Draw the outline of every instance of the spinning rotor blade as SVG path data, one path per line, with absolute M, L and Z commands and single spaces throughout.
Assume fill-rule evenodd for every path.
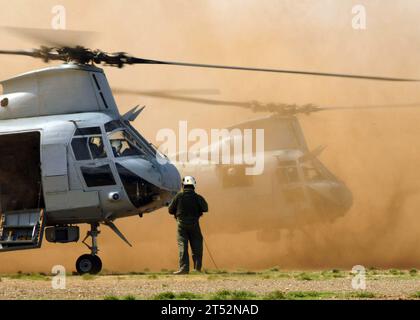
M 91 45 L 94 40 L 98 35 L 98 33 L 85 31 L 60 30 L 46 29 L 30 28 L 12 27 L 0 27 L 0 29 L 19 37 L 34 41 L 35 43 L 40 44 L 45 46 L 60 47 L 73 47 L 85 45 Z
M 34 51 L 16 50 L 0 50 L 0 54 L 9 55 L 17 55 L 26 56 L 35 57 L 35 53 Z
M 133 90 L 115 89 L 113 93 L 120 94 L 129 94 L 140 95 L 171 100 L 205 104 L 212 105 L 241 107 L 252 110 L 254 112 L 268 112 L 283 115 L 309 114 L 322 111 L 347 110 L 359 110 L 382 109 L 414 108 L 420 108 L 420 103 L 403 104 L 395 105 L 381 105 L 359 106 L 345 106 L 321 107 L 311 104 L 302 105 L 278 103 L 263 103 L 255 101 L 244 102 L 196 97 L 192 97 L 170 94 L 171 91 L 137 91 Z
M 130 64 L 145 64 L 168 65 L 203 68 L 224 69 L 232 70 L 251 71 L 263 72 L 288 74 L 307 75 L 329 77 L 351 78 L 356 79 L 370 80 L 385 81 L 408 82 L 416 82 L 420 81 L 419 79 L 398 78 L 390 77 L 373 76 L 348 74 L 334 73 L 315 72 L 305 71 L 287 70 L 283 69 L 261 68 L 245 67 L 236 66 L 220 65 L 204 64 L 192 63 L 180 62 L 157 60 L 146 59 L 133 57 L 130 57 L 127 63 Z
M 198 68 L 204 68 L 245 71 L 277 73 L 288 74 L 343 78 L 367 80 L 409 82 L 415 82 L 420 80 L 416 79 L 362 75 L 338 73 L 307 71 L 267 68 L 261 68 L 237 66 L 183 62 L 148 59 L 131 56 L 123 52 L 109 53 L 99 50 L 92 50 L 82 46 L 87 42 L 90 44 L 96 34 L 92 32 L 88 32 L 59 30 L 33 29 L 27 28 L 1 27 L 6 31 L 30 39 L 35 40 L 43 45 L 47 45 L 51 48 L 43 47 L 33 50 L 35 53 L 33 57 L 41 58 L 47 62 L 50 60 L 61 60 L 67 62 L 71 61 L 82 64 L 93 63 L 115 66 L 121 68 L 125 65 L 143 64 L 158 65 L 167 65 Z M 27 54 L 22 54 L 22 51 L 3 51 L 2 54 L 31 55 Z
M 176 95 L 211 95 L 220 94 L 220 90 L 214 89 L 184 89 L 162 90 L 140 90 L 142 91 L 137 90 L 117 88 L 112 88 L 113 94 L 130 95 L 147 95 L 159 97 L 159 96 Z
M 405 82 L 416 82 L 420 81 L 419 79 L 415 79 L 351 74 L 304 71 L 283 69 L 265 68 L 224 65 L 194 63 L 174 61 L 169 61 L 149 59 L 131 56 L 123 52 L 109 53 L 99 50 L 93 50 L 83 47 L 83 43 L 92 38 L 94 33 L 75 31 L 20 28 L 2 27 L 7 31 L 39 42 L 51 48 L 43 47 L 33 50 L 36 54 L 31 56 L 41 58 L 47 62 L 50 60 L 61 60 L 67 62 L 71 61 L 82 64 L 94 63 L 117 67 L 121 68 L 125 65 L 143 64 L 156 65 L 167 65 L 187 67 L 231 70 L 274 73 L 331 77 L 382 81 Z M 3 51 L 3 54 L 11 54 L 24 55 L 19 51 Z
M 361 110 L 382 109 L 389 109 L 410 108 L 420 108 L 420 103 L 412 103 L 408 104 L 390 105 L 379 105 L 361 106 L 357 106 L 327 107 L 321 107 L 319 111 L 323 111 L 346 110 Z
M 191 97 L 183 95 L 176 95 L 177 90 L 159 90 L 153 91 L 129 90 L 116 88 L 112 88 L 113 94 L 124 94 L 145 96 L 170 100 L 182 101 L 196 103 L 200 103 L 214 105 L 218 105 L 246 107 L 249 104 L 246 102 L 241 102 L 221 100 L 201 98 L 195 97 Z M 200 90 L 195 94 L 209 94 L 205 92 Z M 188 90 L 182 90 L 185 95 L 188 91 L 192 91 L 187 89 Z M 213 91 L 210 94 L 218 93 L 218 91 Z

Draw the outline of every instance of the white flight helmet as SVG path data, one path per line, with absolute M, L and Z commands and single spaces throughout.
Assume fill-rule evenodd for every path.
M 184 186 L 188 186 L 189 185 L 194 187 L 195 189 L 196 185 L 196 181 L 194 177 L 190 176 L 185 176 L 182 181 L 182 183 Z

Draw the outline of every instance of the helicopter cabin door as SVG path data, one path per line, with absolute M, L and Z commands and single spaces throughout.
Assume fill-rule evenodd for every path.
M 44 224 L 44 199 L 42 191 L 40 143 L 40 132 L 21 132 L 17 133 L 5 134 L 0 135 L 0 247 L 0 251 L 7 251 L 36 248 L 40 247 L 41 243 Z

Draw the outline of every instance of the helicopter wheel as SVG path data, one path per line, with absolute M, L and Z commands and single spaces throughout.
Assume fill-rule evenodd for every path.
M 76 267 L 77 271 L 80 275 L 87 274 L 97 274 L 101 271 L 102 267 L 102 262 L 100 258 L 98 256 L 90 254 L 84 254 L 77 259 L 76 263 Z

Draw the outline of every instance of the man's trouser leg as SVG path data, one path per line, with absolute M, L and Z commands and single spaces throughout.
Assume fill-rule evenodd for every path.
M 188 243 L 188 233 L 186 229 L 182 224 L 178 222 L 178 229 L 177 236 L 179 252 L 179 266 L 180 270 L 189 272 L 189 264 Z
M 196 223 L 191 227 L 190 232 L 190 241 L 192 252 L 192 257 L 194 265 L 194 269 L 198 271 L 201 271 L 202 266 L 203 248 L 203 238 L 200 227 L 199 223 Z

